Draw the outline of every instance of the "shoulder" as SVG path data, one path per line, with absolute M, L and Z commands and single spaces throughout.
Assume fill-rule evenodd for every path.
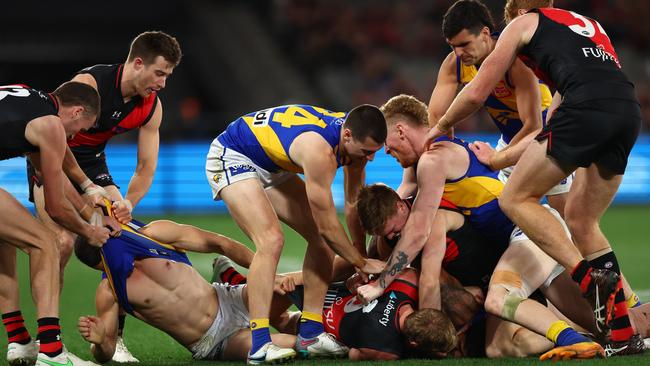
M 36 146 L 40 146 L 44 143 L 48 145 L 62 141 L 65 141 L 65 131 L 59 117 L 55 115 L 45 115 L 32 120 L 27 124 L 25 134 L 28 141 Z

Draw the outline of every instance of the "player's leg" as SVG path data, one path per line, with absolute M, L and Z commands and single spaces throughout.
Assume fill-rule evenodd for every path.
M 490 313 L 521 325 L 547 338 L 559 347 L 569 347 L 569 349 L 562 348 L 561 353 L 562 357 L 568 355 L 573 358 L 591 358 L 600 355 L 604 352 L 600 346 L 578 333 L 565 322 L 560 320 L 544 305 L 528 297 L 533 291 L 545 283 L 554 272 L 557 263 L 529 240 L 519 240 L 511 244 L 503 255 L 496 267 L 491 279 L 488 293 L 485 304 L 485 309 Z
M 249 269 L 248 278 L 248 290 L 253 296 L 254 300 L 249 301 L 249 307 L 253 337 L 251 355 L 255 354 L 262 346 L 271 341 L 268 325 L 271 301 L 273 293 L 273 283 L 278 263 L 284 243 L 284 237 L 276 214 L 261 184 L 259 179 L 245 179 L 233 183 L 221 189 L 219 194 L 228 207 L 230 214 L 247 236 L 252 240 L 256 247 L 256 252 Z
M 325 334 L 322 322 L 323 303 L 332 275 L 333 252 L 325 242 L 319 232 L 313 217 L 307 197 L 304 183 L 297 175 L 292 175 L 289 179 L 267 191 L 268 196 L 279 218 L 302 236 L 308 243 L 303 265 L 304 299 L 297 350 L 304 356 L 347 356 L 347 348 Z
M 622 180 L 622 174 L 616 174 L 593 163 L 590 167 L 579 169 L 566 208 L 566 219 L 577 247 L 585 254 L 592 267 L 610 270 L 620 275 L 620 267 L 609 242 L 600 229 L 600 219 L 611 203 Z M 595 315 L 597 320 L 605 318 L 604 322 L 611 328 L 611 338 L 614 343 L 628 342 L 634 336 L 634 331 L 630 325 L 624 293 L 622 289 L 622 282 L 618 278 L 617 291 L 608 300 L 607 309 L 613 303 L 614 312 L 610 314 L 603 312 L 599 312 Z M 641 345 L 637 341 L 634 345 Z
M 554 344 L 544 337 L 520 325 L 489 314 L 486 320 L 486 339 L 485 350 L 487 357 L 491 358 L 512 357 L 526 357 L 539 354 L 547 351 L 552 348 Z
M 242 329 L 230 337 L 223 352 L 223 360 L 246 360 L 248 350 L 251 346 L 251 332 L 247 329 Z M 280 333 L 275 333 L 271 335 L 273 345 L 282 349 L 291 349 L 295 343 L 296 337 L 295 335 Z M 288 357 L 285 359 L 280 358 L 275 361 L 278 363 L 290 360 L 293 357 Z

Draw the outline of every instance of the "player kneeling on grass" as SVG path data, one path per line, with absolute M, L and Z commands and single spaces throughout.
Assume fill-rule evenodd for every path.
M 240 265 L 249 266 L 254 253 L 240 243 L 221 235 L 168 221 L 156 221 L 141 227 L 134 222 L 124 226 L 121 237 L 112 238 L 101 248 L 89 246 L 82 238 L 75 243 L 75 254 L 86 265 L 104 272 L 107 278 L 100 283 L 96 293 L 97 316 L 81 316 L 78 325 L 80 334 L 89 342 L 95 359 L 100 362 L 110 361 L 116 348 L 118 317 L 120 309 L 167 333 L 193 353 L 192 358 L 210 360 L 245 360 L 251 342 L 247 304 L 248 293 L 244 286 L 233 286 L 218 284 L 211 285 L 193 268 L 184 250 L 200 252 L 215 252 L 227 254 Z M 296 357 L 292 348 L 296 339 L 294 335 L 272 334 L 273 342 L 283 348 L 273 346 L 267 352 L 266 362 L 278 362 Z

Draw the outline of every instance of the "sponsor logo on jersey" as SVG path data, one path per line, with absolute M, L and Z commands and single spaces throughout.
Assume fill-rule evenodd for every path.
M 603 62 L 610 61 L 618 63 L 616 56 L 610 53 L 605 50 L 603 45 L 599 45 L 596 47 L 582 47 L 582 51 L 585 58 L 591 58 L 591 57 L 599 59 Z
M 256 172 L 256 169 L 252 166 L 245 164 L 238 164 L 228 167 L 228 168 L 230 172 L 230 176 L 234 176 L 240 174 L 248 172 Z
M 344 312 L 349 313 L 357 311 L 361 309 L 363 313 L 368 313 L 374 309 L 378 303 L 378 300 L 376 299 L 364 306 L 362 302 L 355 297 L 351 297 L 344 306 Z
M 390 319 L 391 313 L 395 308 L 395 302 L 397 297 L 393 291 L 389 294 L 389 300 L 384 309 L 383 310 L 383 314 L 380 320 L 379 319 L 379 323 L 386 327 L 387 326 Z
M 496 87 L 495 87 L 493 91 L 493 95 L 497 98 L 504 98 L 509 97 L 513 94 L 512 93 L 503 80 L 500 80 Z
M 118 120 L 121 118 L 122 111 L 114 111 L 111 117 L 111 119 Z

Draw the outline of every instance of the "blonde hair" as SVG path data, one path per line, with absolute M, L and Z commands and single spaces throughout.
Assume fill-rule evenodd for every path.
M 507 0 L 504 9 L 504 20 L 507 25 L 510 22 L 518 16 L 518 10 L 521 9 L 529 10 L 531 9 L 540 8 L 553 7 L 553 0 Z
M 410 95 L 401 94 L 391 98 L 383 105 L 380 108 L 385 117 L 388 124 L 390 124 L 392 118 L 399 115 L 405 117 L 410 122 L 414 124 L 428 126 L 428 106 L 415 97 Z

